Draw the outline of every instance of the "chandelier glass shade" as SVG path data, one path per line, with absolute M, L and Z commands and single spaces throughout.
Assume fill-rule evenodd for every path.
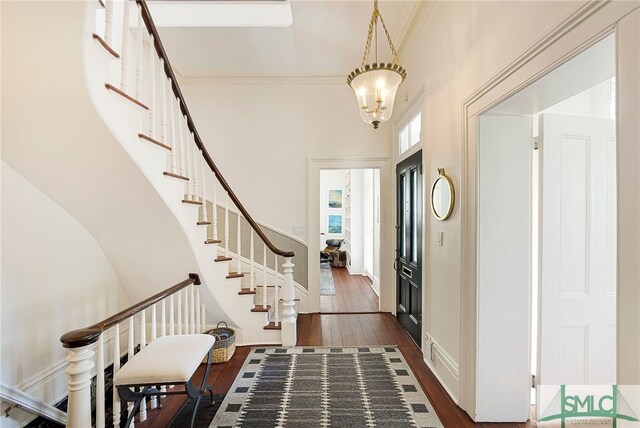
M 361 66 L 350 73 L 346 81 L 355 92 L 362 120 L 373 125 L 376 130 L 380 123 L 388 120 L 392 116 L 394 102 L 397 90 L 406 77 L 406 72 L 399 63 L 399 58 L 378 8 L 378 0 L 374 0 L 374 9 L 369 27 L 369 31 Z M 377 29 L 378 19 L 382 25 L 393 57 L 393 63 L 378 63 L 377 40 Z M 375 63 L 367 64 L 374 35 L 375 33 Z

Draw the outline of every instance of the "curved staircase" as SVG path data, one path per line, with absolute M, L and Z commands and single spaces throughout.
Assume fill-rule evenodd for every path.
M 195 258 L 202 284 L 200 296 L 205 307 L 217 309 L 211 312 L 222 315 L 238 330 L 238 341 L 243 344 L 295 344 L 295 325 L 296 311 L 291 259 L 295 254 L 275 247 L 247 212 L 220 172 L 200 139 L 146 4 L 142 1 L 107 1 L 103 3 L 89 3 L 87 10 L 87 35 L 83 46 L 88 93 L 95 107 L 113 134 L 143 173 L 182 227 Z M 250 227 L 250 257 L 242 258 L 242 225 Z M 236 242 L 230 243 L 230 217 L 234 217 Z M 224 218 L 217 219 L 218 204 L 224 207 Z

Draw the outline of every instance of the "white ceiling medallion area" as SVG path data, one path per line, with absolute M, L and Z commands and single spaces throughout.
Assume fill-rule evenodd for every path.
M 345 76 L 352 70 L 354 58 L 362 57 L 362 48 L 365 38 L 363 27 L 369 23 L 371 16 L 371 1 L 342 1 L 290 0 L 290 4 L 293 16 L 293 24 L 286 27 L 159 27 L 160 33 L 172 65 L 184 82 L 190 84 L 342 84 L 346 85 Z M 381 0 L 380 7 L 401 56 L 413 42 L 428 13 L 430 3 L 425 1 Z

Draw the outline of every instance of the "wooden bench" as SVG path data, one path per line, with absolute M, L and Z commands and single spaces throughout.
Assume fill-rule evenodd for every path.
M 122 408 L 121 427 L 129 427 L 144 398 L 163 395 L 185 394 L 190 398 L 195 398 L 196 402 L 191 422 L 193 428 L 200 398 L 209 390 L 211 397 L 211 401 L 213 405 L 213 392 L 211 386 L 205 385 L 211 367 L 212 357 L 212 348 L 215 340 L 213 336 L 204 334 L 191 334 L 193 335 L 166 336 L 156 339 L 131 358 L 115 375 L 114 384 L 121 399 L 128 403 L 134 403 L 129 413 L 126 405 Z M 193 386 L 193 375 L 205 357 L 207 357 L 207 367 L 200 388 Z M 159 391 L 161 385 L 184 385 L 184 391 Z

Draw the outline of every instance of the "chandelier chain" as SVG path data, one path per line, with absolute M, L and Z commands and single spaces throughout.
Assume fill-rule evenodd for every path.
M 379 19 L 382 24 L 388 43 L 392 53 L 395 64 L 400 65 L 399 57 L 383 19 L 381 14 L 378 8 L 378 0 L 374 0 L 374 8 L 369 26 L 368 34 L 366 43 L 361 65 L 361 69 L 364 70 L 365 66 L 370 54 L 371 46 L 373 35 L 374 29 L 377 29 L 377 20 Z M 376 45 L 376 59 L 377 57 L 377 43 Z

